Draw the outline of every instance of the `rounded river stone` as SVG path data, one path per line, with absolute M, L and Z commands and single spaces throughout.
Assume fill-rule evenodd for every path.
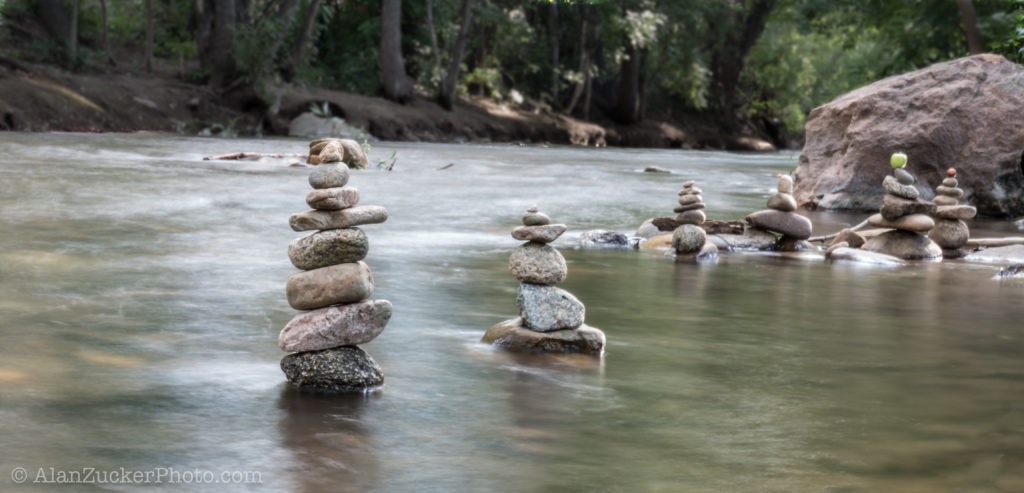
M 535 331 L 546 332 L 567 329 L 575 329 L 584 323 L 585 307 L 575 296 L 565 290 L 552 286 L 527 283 L 520 283 L 517 298 L 517 304 L 524 326 Z
M 333 163 L 325 163 L 315 166 L 309 177 L 309 184 L 315 189 L 324 189 L 329 188 L 344 187 L 347 183 L 349 179 L 349 169 L 344 163 L 335 162 Z
M 596 355 L 602 354 L 606 341 L 604 333 L 598 329 L 587 325 L 582 325 L 575 329 L 569 329 L 546 332 L 540 332 L 532 330 L 524 326 L 521 318 L 516 318 L 493 325 L 483 336 L 482 341 L 512 352 L 535 353 L 578 353 Z
M 386 300 L 368 300 L 362 302 L 325 308 L 298 314 L 286 325 L 279 335 L 279 347 L 285 351 L 292 352 L 321 350 L 342 346 L 352 346 L 369 342 L 376 338 L 384 329 L 392 314 L 392 304 Z
M 567 267 L 564 257 L 554 248 L 545 244 L 534 242 L 527 242 L 513 250 L 509 263 L 510 272 L 520 281 L 537 284 L 553 285 L 564 281 L 567 275 Z
M 672 245 L 676 252 L 680 254 L 696 253 L 700 251 L 706 241 L 706 234 L 704 230 L 697 225 L 689 224 L 684 224 L 678 228 L 673 232 Z
M 311 310 L 341 303 L 353 303 L 369 298 L 373 291 L 373 279 L 371 269 L 362 261 L 354 263 L 348 263 L 329 266 L 292 275 L 287 282 L 286 291 L 289 304 L 297 310 Z
M 356 262 L 366 257 L 368 250 L 368 239 L 365 233 L 358 228 L 345 228 L 319 231 L 291 241 L 288 247 L 288 255 L 293 265 L 297 268 L 303 270 L 311 270 L 332 265 Z
M 514 239 L 525 241 L 532 241 L 542 243 L 551 243 L 566 231 L 566 225 L 562 224 L 545 224 L 547 225 L 527 226 L 522 226 L 514 228 L 511 234 Z
M 770 209 L 785 212 L 790 212 L 795 211 L 797 207 L 797 203 L 793 195 L 786 193 L 780 193 L 775 194 L 768 199 L 766 206 Z

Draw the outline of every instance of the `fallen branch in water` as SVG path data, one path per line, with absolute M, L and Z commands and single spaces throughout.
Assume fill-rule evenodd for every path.
M 824 242 L 832 239 L 836 237 L 842 230 L 838 232 L 827 235 L 820 236 L 808 238 L 808 242 Z M 866 219 L 858 224 L 850 228 L 843 228 L 851 231 L 855 231 L 862 228 L 868 224 L 868 220 Z
M 203 160 L 238 160 L 258 158 L 300 158 L 305 159 L 309 157 L 305 154 L 298 154 L 294 153 L 284 154 L 256 153 L 252 152 L 241 152 L 237 153 L 204 157 Z
M 969 247 L 999 247 L 1017 245 L 1024 245 L 1024 237 L 1005 237 L 1003 238 L 985 238 L 969 239 L 965 245 Z

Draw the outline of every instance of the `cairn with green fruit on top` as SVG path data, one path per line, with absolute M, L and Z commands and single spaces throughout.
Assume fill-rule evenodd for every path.
M 963 190 L 958 187 L 957 172 L 954 168 L 948 168 L 947 175 L 941 185 L 936 187 L 937 195 L 933 201 L 937 206 L 934 214 L 936 226 L 929 232 L 929 237 L 942 248 L 943 258 L 959 258 L 964 256 L 968 253 L 963 248 L 969 239 L 970 233 L 968 226 L 964 221 L 975 217 L 977 211 L 975 207 L 968 205 L 959 205 L 958 201 L 964 194 Z
M 880 211 L 868 218 L 868 224 L 874 227 L 891 229 L 868 240 L 863 247 L 866 250 L 885 254 L 907 260 L 927 260 L 942 257 L 942 249 L 926 235 L 934 228 L 935 223 L 931 216 L 936 210 L 936 204 L 920 198 L 920 192 L 913 186 L 917 179 L 905 169 L 908 161 L 907 154 L 899 152 L 892 155 L 890 161 L 894 173 L 885 177 L 882 184 L 886 191 Z

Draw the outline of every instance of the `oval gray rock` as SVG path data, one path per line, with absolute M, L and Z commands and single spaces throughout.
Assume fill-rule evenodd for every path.
M 565 290 L 552 286 L 528 283 L 520 283 L 517 298 L 517 304 L 524 326 L 535 331 L 546 332 L 567 329 L 575 329 L 583 324 L 585 315 L 585 306 L 574 296 Z
M 280 366 L 290 383 L 303 390 L 331 393 L 362 392 L 370 388 L 382 385 L 384 380 L 381 368 L 366 352 L 357 347 L 344 346 L 318 351 L 303 352 L 287 355 L 281 361 Z
M 332 265 L 356 262 L 365 258 L 368 252 L 368 239 L 365 233 L 357 228 L 344 228 L 319 231 L 291 241 L 288 247 L 288 254 L 292 263 L 296 268 L 304 270 L 311 270 Z
M 511 234 L 514 239 L 525 241 L 533 241 L 541 243 L 550 243 L 562 235 L 566 230 L 566 225 L 562 224 L 545 224 L 547 225 L 527 226 L 522 226 L 514 228 Z
M 691 224 L 684 224 L 678 228 L 673 232 L 672 245 L 676 252 L 682 254 L 695 253 L 700 251 L 706 241 L 706 234 L 704 230 L 698 226 Z
M 338 162 L 328 163 L 315 166 L 308 179 L 310 185 L 315 189 L 324 189 L 329 188 L 344 187 L 347 183 L 349 179 L 349 169 L 345 164 Z
M 290 305 L 297 310 L 311 310 L 336 304 L 357 302 L 368 298 L 373 293 L 373 280 L 372 273 L 366 263 L 361 262 L 340 264 L 299 273 L 288 278 L 286 289 L 287 298 Z
M 567 267 L 564 257 L 555 249 L 549 245 L 533 242 L 528 242 L 514 249 L 509 262 L 510 271 L 518 280 L 529 283 L 551 285 L 564 281 L 567 275 Z
M 797 206 L 796 200 L 792 195 L 785 193 L 777 193 L 768 199 L 766 206 L 770 209 L 786 212 L 791 212 L 796 210 Z
M 942 256 L 942 249 L 928 237 L 918 233 L 900 230 L 891 230 L 868 239 L 863 249 L 869 251 L 881 253 L 907 260 L 923 260 L 936 259 Z
M 290 352 L 312 351 L 361 344 L 372 341 L 383 331 L 392 314 L 392 304 L 386 300 L 368 300 L 362 302 L 338 306 L 334 306 L 298 314 L 286 325 L 279 335 L 279 346 L 282 350 Z
M 806 239 L 810 237 L 812 229 L 812 224 L 809 219 L 793 212 L 785 212 L 773 210 L 763 210 L 752 213 L 746 217 L 746 221 L 753 227 L 775 232 L 798 239 Z

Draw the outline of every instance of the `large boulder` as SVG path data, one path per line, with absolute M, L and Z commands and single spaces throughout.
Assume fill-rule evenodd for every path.
M 796 172 L 795 196 L 800 204 L 827 209 L 878 210 L 884 193 L 881 183 L 890 170 L 889 158 L 892 153 L 902 151 L 909 155 L 908 167 L 919 179 L 915 185 L 925 199 L 931 199 L 949 167 L 960 170 L 959 185 L 966 193 L 965 199 L 983 215 L 1016 217 L 1024 213 L 1024 127 L 1018 123 L 1024 111 L 1024 68 L 997 55 L 985 54 L 958 59 L 879 81 L 846 94 L 811 111 L 805 129 L 805 143 Z

